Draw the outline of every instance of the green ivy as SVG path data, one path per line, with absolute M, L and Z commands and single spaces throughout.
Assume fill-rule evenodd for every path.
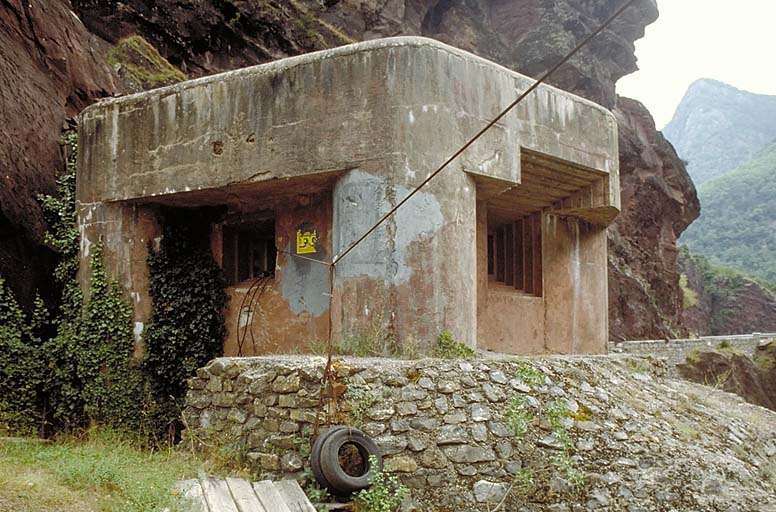
M 152 395 L 157 406 L 156 420 L 171 436 L 179 431 L 180 406 L 187 389 L 186 382 L 195 370 L 222 353 L 223 341 L 226 331 L 223 311 L 228 297 L 223 291 L 226 285 L 223 275 L 209 248 L 209 228 L 211 219 L 207 211 L 181 211 L 169 210 L 162 213 L 163 235 L 158 251 L 150 248 L 148 262 L 150 281 L 149 291 L 153 302 L 151 320 L 144 338 L 146 354 L 143 366 L 151 387 Z
M 131 358 L 134 342 L 131 319 L 133 309 L 124 299 L 119 285 L 107 277 L 103 264 L 101 244 L 94 244 L 91 256 L 91 276 L 87 302 L 77 281 L 79 241 L 75 209 L 75 178 L 77 151 L 77 135 L 73 132 L 64 135 L 62 143 L 66 158 L 65 172 L 57 179 L 57 194 L 39 197 L 48 226 L 46 242 L 59 252 L 61 258 L 53 276 L 63 289 L 60 308 L 51 319 L 41 300 L 37 299 L 32 317 L 27 321 L 9 290 L 0 280 L 0 394 L 0 424 L 17 431 L 35 429 L 44 434 L 82 428 L 98 423 L 135 431 L 141 426 L 145 404 L 141 373 Z M 43 334 L 55 332 L 53 336 Z
M 101 244 L 94 244 L 91 259 L 91 277 L 88 300 L 72 318 L 64 317 L 60 323 L 57 335 L 43 346 L 47 350 L 52 378 L 47 395 L 51 402 L 52 419 L 58 427 L 77 428 L 96 423 L 136 431 L 141 428 L 142 418 L 140 411 L 144 400 L 142 381 L 137 365 L 131 359 L 134 343 L 131 307 L 123 297 L 120 285 L 107 277 L 103 266 Z
M 45 367 L 42 361 L 41 343 L 38 331 L 41 325 L 46 319 L 46 311 L 40 298 L 36 297 L 33 318 L 29 323 L 4 280 L 0 277 L 0 424 L 17 431 L 24 432 L 35 431 L 42 422 L 42 406 L 41 401 Z
M 151 435 L 177 431 L 187 378 L 197 369 L 221 353 L 225 329 L 223 310 L 226 303 L 225 282 L 208 246 L 211 212 L 164 212 L 164 234 L 160 247 L 149 255 L 150 291 L 153 301 L 152 318 L 145 337 L 145 358 L 139 362 L 131 356 L 135 346 L 132 326 L 132 308 L 123 296 L 122 288 L 107 275 L 103 263 L 101 243 L 93 244 L 90 259 L 91 275 L 86 300 L 77 279 L 79 264 L 79 232 L 76 221 L 75 196 L 75 177 L 78 146 L 77 135 L 73 132 L 65 134 L 62 143 L 66 159 L 65 172 L 58 178 L 56 195 L 39 197 L 49 227 L 45 241 L 62 256 L 53 276 L 63 289 L 60 307 L 52 319 L 38 298 L 32 318 L 27 319 L 4 282 L 0 278 L 0 426 L 18 431 L 35 429 L 46 434 L 101 424 Z M 56 332 L 54 336 L 43 336 L 47 332 Z

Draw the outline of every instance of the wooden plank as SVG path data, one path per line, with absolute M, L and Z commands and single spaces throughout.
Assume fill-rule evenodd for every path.
M 585 166 L 545 154 L 531 151 L 532 150 L 521 149 L 521 163 L 527 163 L 536 165 L 554 170 L 557 170 L 580 176 L 599 176 L 609 174 L 605 171 Z
M 538 197 L 530 192 L 526 192 L 519 187 L 517 187 L 491 199 L 488 204 L 500 208 L 508 209 L 526 207 L 540 209 L 550 204 L 555 200 L 551 197 Z
M 241 512 L 237 509 L 226 481 L 220 479 L 210 478 L 204 478 L 200 480 L 206 502 L 209 508 L 213 512 Z
M 596 176 L 582 176 L 564 173 L 556 169 L 549 169 L 545 167 L 536 166 L 531 169 L 530 173 L 549 180 L 561 181 L 570 185 L 575 185 L 580 188 L 593 182 Z
M 199 481 L 196 479 L 190 479 L 177 482 L 174 486 L 174 489 L 187 500 L 188 509 L 192 512 L 210 512 L 204 497 L 202 488 Z
M 580 189 L 577 189 L 572 191 L 560 189 L 549 185 L 533 183 L 532 179 L 526 179 L 515 188 L 525 193 L 528 193 L 536 197 L 547 197 L 554 201 L 568 197 Z
M 532 234 L 533 228 L 533 224 L 530 217 L 526 217 L 524 224 L 523 235 L 523 278 L 523 290 L 527 293 L 532 294 L 534 281 L 533 276 L 533 253 L 534 255 L 532 244 L 533 239 Z
M 283 497 L 286 503 L 293 512 L 316 512 L 315 508 L 304 493 L 296 480 L 282 480 L 274 483 L 275 487 Z
M 514 234 L 513 224 L 510 223 L 505 225 L 501 228 L 504 230 L 505 250 L 505 277 L 504 281 L 505 285 L 514 286 Z
M 537 296 L 541 296 L 543 292 L 542 259 L 542 214 L 537 212 L 532 218 L 533 229 L 532 230 L 532 240 L 533 256 L 532 260 L 533 264 L 533 293 Z
M 494 260 L 495 256 L 495 237 L 489 233 L 487 237 L 487 242 L 488 246 L 487 250 L 488 260 L 488 274 L 493 275 L 495 271 L 495 264 Z
M 503 282 L 505 273 L 505 248 L 504 231 L 498 227 L 495 234 L 496 242 L 496 256 L 495 260 L 496 268 L 496 277 L 497 281 Z
M 523 244 L 523 227 L 524 223 L 522 219 L 514 223 L 514 244 L 515 268 L 514 285 L 516 289 L 522 290 L 524 286 L 524 275 Z
M 535 187 L 546 187 L 557 191 L 561 191 L 567 194 L 572 193 L 578 190 L 579 186 L 559 179 L 550 178 L 549 176 L 540 174 L 539 172 L 534 171 L 538 168 L 532 167 L 523 167 L 521 174 L 521 186 L 527 185 Z
M 239 512 L 271 512 L 262 505 L 258 499 L 251 484 L 245 480 L 236 478 L 227 478 L 226 481 Z
M 270 480 L 264 480 L 266 481 L 254 482 L 253 487 L 257 497 L 266 510 L 273 512 L 292 512 L 284 502 L 284 500 L 275 486 Z

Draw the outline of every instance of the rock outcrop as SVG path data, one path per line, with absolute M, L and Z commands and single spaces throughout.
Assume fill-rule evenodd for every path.
M 142 35 L 171 62 L 193 77 L 364 39 L 398 35 L 421 35 L 433 37 L 473 52 L 534 77 L 547 70 L 618 7 L 620 2 L 613 0 L 582 2 L 567 0 L 474 0 L 466 3 L 447 0 L 336 1 L 283 0 L 278 2 L 254 2 L 182 0 L 176 2 L 75 0 L 72 5 L 91 32 L 112 43 L 132 34 Z M 653 338 L 682 333 L 675 307 L 681 299 L 675 265 L 675 238 L 697 213 L 694 189 L 670 146 L 657 134 L 646 110 L 630 101 L 616 98 L 615 83 L 620 77 L 637 69 L 633 41 L 643 36 L 645 27 L 658 17 L 655 0 L 641 0 L 554 75 L 550 82 L 616 110 L 623 131 L 622 150 L 623 214 L 611 234 L 611 298 L 610 315 L 613 339 Z M 83 28 L 68 10 L 65 0 L 54 0 L 48 10 L 76 26 L 67 37 L 81 38 L 71 44 L 55 33 L 45 36 L 65 51 L 80 50 L 78 60 L 89 59 L 91 88 L 81 80 L 60 84 L 56 92 L 29 97 L 29 105 L 42 105 L 41 112 L 63 102 L 51 100 L 62 95 L 78 99 L 67 104 L 73 112 L 98 95 L 113 91 L 112 78 Z M 10 179 L 17 188 L 27 180 L 41 180 L 48 189 L 57 163 L 55 140 L 58 130 L 48 124 L 46 152 L 21 152 L 32 164 Z M 29 222 L 22 212 L 5 224 L 9 226 L 35 225 L 38 238 L 42 227 L 38 217 Z M 38 162 L 38 153 L 55 155 L 45 165 Z M 21 57 L 33 62 L 40 56 L 27 52 Z M 58 123 L 68 114 L 60 106 Z M 2 143 L 4 151 L 13 151 L 13 145 Z M 16 20 L 9 8 L 3 17 Z M 4 275 L 13 272 L 12 265 L 2 269 Z M 42 121 L 31 119 L 31 126 Z
M 622 212 L 609 232 L 609 292 L 610 340 L 676 338 L 686 333 L 682 320 L 682 296 L 677 269 L 677 239 L 681 233 L 700 213 L 700 206 L 692 183 L 683 164 L 671 146 L 655 128 L 653 119 L 644 106 L 635 100 L 619 97 L 614 113 L 618 117 L 622 192 Z
M 0 273 L 7 281 L 23 305 L 29 307 L 37 289 L 50 290 L 50 275 L 56 256 L 43 245 L 45 224 L 42 212 L 36 199 L 38 194 L 53 192 L 57 173 L 62 169 L 63 160 L 58 143 L 63 123 L 99 97 L 111 94 L 117 90 L 117 83 L 99 48 L 101 43 L 87 30 L 65 1 L 21 0 L 7 0 L 0 5 L 0 169 Z
M 760 347 L 753 357 L 731 348 L 727 349 L 705 350 L 688 356 L 685 363 L 676 366 L 682 378 L 737 394 L 750 403 L 771 409 L 776 411 L 776 340 Z
M 764 286 L 742 274 L 716 267 L 703 258 L 691 255 L 684 250 L 680 253 L 679 270 L 686 278 L 686 287 L 685 294 L 691 294 L 692 300 L 686 301 L 683 313 L 683 322 L 693 335 L 721 335 L 757 332 L 776 332 L 776 295 Z

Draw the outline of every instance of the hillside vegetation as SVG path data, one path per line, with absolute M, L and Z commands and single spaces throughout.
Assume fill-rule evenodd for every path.
M 677 109 L 672 120 L 663 130 L 664 135 L 672 142 L 681 158 L 687 160 L 687 169 L 695 184 L 699 186 L 735 168 L 752 158 L 769 143 L 776 138 L 776 97 L 751 93 L 714 80 L 702 79 L 692 83 Z
M 744 271 L 771 283 L 776 283 L 776 140 L 750 161 L 722 176 L 701 185 L 698 191 L 702 206 L 702 213 L 699 219 L 689 227 L 682 237 L 682 241 L 688 245 L 693 252 L 703 254 L 713 260 Z

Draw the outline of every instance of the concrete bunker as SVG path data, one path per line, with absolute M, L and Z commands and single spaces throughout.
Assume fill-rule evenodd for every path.
M 333 294 L 329 294 L 328 262 L 370 227 L 532 81 L 488 61 L 429 39 L 401 37 L 367 42 L 283 60 L 98 103 L 81 114 L 77 196 L 83 267 L 87 266 L 91 243 L 103 240 L 105 263 L 133 300 L 138 343 L 150 312 L 146 260 L 149 242 L 160 236 L 159 209 L 214 209 L 220 213 L 210 222 L 210 245 L 228 280 L 226 355 L 293 351 L 310 340 L 345 336 L 378 325 L 402 344 L 416 343 L 428 349 L 442 330 L 471 346 L 513 353 L 592 353 L 605 351 L 607 338 L 606 228 L 619 210 L 617 131 L 614 117 L 602 107 L 549 86 L 538 89 L 344 259 L 338 262 Z

